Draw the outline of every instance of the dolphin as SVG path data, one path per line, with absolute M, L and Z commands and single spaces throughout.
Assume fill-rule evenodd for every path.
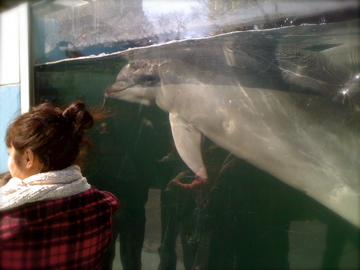
M 311 50 L 311 44 L 322 40 L 323 35 L 328 36 L 344 28 L 344 23 L 330 26 L 320 26 L 303 26 L 264 31 L 238 32 L 197 40 L 190 40 L 132 50 L 120 53 L 129 62 L 119 73 L 114 84 L 105 90 L 105 97 L 150 105 L 155 104 L 168 113 L 173 137 L 178 153 L 191 170 L 203 179 L 208 179 L 201 152 L 201 139 L 204 135 L 219 146 L 265 171 L 291 186 L 305 193 L 356 226 L 360 228 L 360 109 L 358 101 L 360 77 L 348 62 L 333 61 L 331 53 L 335 47 L 343 46 L 341 40 L 324 46 L 324 50 Z M 289 46 L 288 39 L 300 33 L 302 37 L 314 35 L 314 29 L 322 33 L 303 40 L 295 50 L 293 40 Z M 358 22 L 354 22 L 352 30 L 343 33 L 345 37 L 357 39 L 358 32 L 354 35 L 354 29 L 358 29 Z

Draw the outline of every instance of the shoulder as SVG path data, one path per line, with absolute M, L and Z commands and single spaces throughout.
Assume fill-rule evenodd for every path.
M 78 213 L 85 209 L 96 208 L 104 209 L 109 208 L 111 212 L 115 212 L 119 205 L 117 198 L 112 193 L 104 191 L 99 191 L 96 187 L 92 187 L 89 189 L 75 195 L 53 200 L 41 201 L 29 203 L 13 209 L 0 212 L 1 222 L 6 217 L 23 221 L 26 220 L 26 223 L 33 221 L 37 222 L 47 220 L 63 214 L 68 214 L 74 211 Z
M 83 197 L 88 197 L 90 201 L 93 201 L 102 204 L 107 204 L 110 206 L 118 208 L 119 204 L 118 200 L 115 195 L 110 192 L 106 191 L 101 191 L 96 188 L 97 187 L 92 186 L 90 189 L 80 194 L 77 195 Z
M 0 239 L 4 239 L 16 235 L 21 231 L 31 230 L 40 226 L 49 226 L 55 224 L 71 224 L 73 219 L 78 222 L 84 220 L 90 221 L 88 220 L 102 218 L 102 221 L 106 220 L 110 221 L 112 216 L 119 206 L 119 203 L 116 197 L 112 194 L 108 192 L 100 191 L 95 187 L 91 187 L 90 189 L 84 192 L 68 197 L 54 200 L 44 201 L 26 204 L 22 206 L 11 210 L 0 212 Z

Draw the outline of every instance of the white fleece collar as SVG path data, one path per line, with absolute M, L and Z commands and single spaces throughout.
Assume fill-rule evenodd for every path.
M 62 170 L 36 174 L 23 180 L 16 178 L 9 179 L 9 182 L 0 188 L 0 211 L 9 209 L 20 206 L 24 204 L 37 201 L 58 199 L 74 195 L 86 191 L 91 187 L 87 182 L 86 178 L 82 176 L 80 167 L 76 165 L 73 165 Z

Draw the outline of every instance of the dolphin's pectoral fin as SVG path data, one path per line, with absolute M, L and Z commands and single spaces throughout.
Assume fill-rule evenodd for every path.
M 186 164 L 198 177 L 203 179 L 207 179 L 207 175 L 203 161 L 201 153 L 201 132 L 196 128 L 192 125 L 187 122 L 181 117 L 177 114 L 173 113 L 170 113 L 169 117 L 173 136 L 176 148 L 179 154 L 182 159 Z

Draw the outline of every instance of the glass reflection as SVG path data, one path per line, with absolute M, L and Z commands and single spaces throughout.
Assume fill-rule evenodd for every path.
M 94 147 L 84 168 L 90 181 L 99 188 L 113 192 L 124 203 L 114 222 L 114 242 L 104 263 L 109 270 L 114 261 L 115 269 L 176 269 L 276 269 L 316 269 L 337 267 L 341 269 L 358 267 L 360 168 L 359 145 L 359 22 L 352 1 L 320 1 L 313 4 L 321 7 L 322 14 L 313 14 L 314 6 L 305 6 L 294 1 L 283 1 L 281 5 L 275 1 L 185 1 L 188 7 L 180 12 L 160 7 L 163 1 L 95 1 L 79 7 L 66 7 L 54 2 L 34 7 L 39 38 L 36 55 L 39 63 L 57 61 L 36 66 L 36 101 L 51 100 L 63 105 L 79 98 L 91 106 L 103 106 L 111 111 L 111 117 L 102 122 L 92 135 Z M 79 58 L 65 61 L 58 61 L 65 58 Z

